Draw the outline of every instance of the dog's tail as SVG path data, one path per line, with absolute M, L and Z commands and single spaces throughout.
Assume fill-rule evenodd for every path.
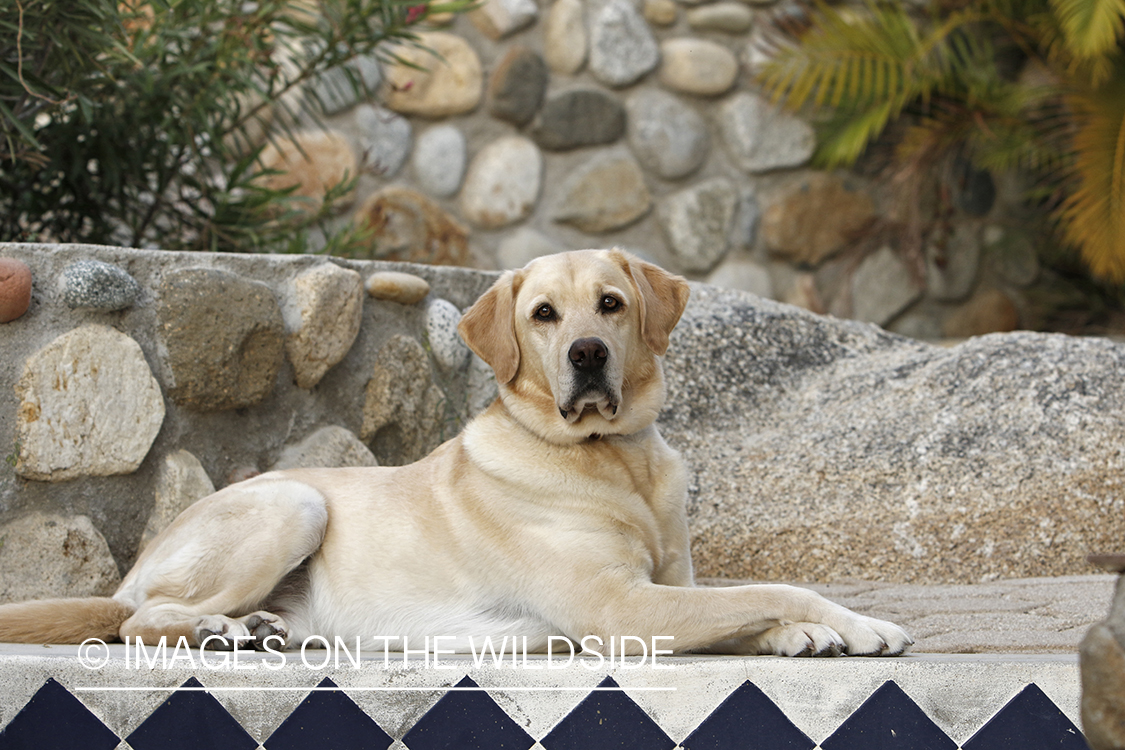
M 133 614 L 135 609 L 131 606 L 107 597 L 41 600 L 0 605 L 0 642 L 20 643 L 55 644 L 80 643 L 90 638 L 97 638 L 107 642 L 119 640 L 118 632 L 121 624 Z

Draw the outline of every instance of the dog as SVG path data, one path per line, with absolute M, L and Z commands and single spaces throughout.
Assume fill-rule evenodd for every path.
M 686 509 L 686 474 L 680 456 L 665 443 L 654 425 L 666 396 L 660 360 L 690 295 L 686 281 L 619 249 L 578 251 L 535 259 L 523 269 L 506 272 L 464 315 L 458 328 L 465 342 L 494 370 L 500 396 L 455 437 L 418 462 L 400 467 L 301 469 L 270 472 L 227 487 L 189 507 L 145 548 L 113 597 L 30 602 L 0 606 L 0 641 L 59 643 L 131 638 L 224 648 L 246 641 L 259 648 L 301 643 L 310 636 L 370 639 L 395 634 L 389 645 L 422 644 L 426 637 L 453 634 L 449 650 L 467 651 L 484 638 L 525 637 L 525 651 L 542 652 L 560 635 L 594 652 L 620 638 L 626 654 L 637 652 L 654 638 L 671 638 L 672 651 L 788 655 L 898 655 L 913 643 L 899 626 L 852 612 L 807 589 L 775 584 L 708 588 L 694 586 Z

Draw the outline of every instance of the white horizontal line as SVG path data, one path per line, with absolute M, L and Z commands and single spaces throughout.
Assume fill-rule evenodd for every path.
M 361 692 L 487 692 L 491 691 L 510 692 L 613 692 L 676 691 L 676 687 L 632 687 L 627 689 L 619 687 L 563 687 L 513 686 L 476 687 L 318 687 L 247 686 L 229 687 L 156 687 L 138 686 L 108 687 L 96 686 L 94 687 L 74 687 L 73 691 L 84 692 L 113 692 L 117 691 L 134 692 L 249 692 L 253 691 L 274 692 L 334 692 L 338 691 Z

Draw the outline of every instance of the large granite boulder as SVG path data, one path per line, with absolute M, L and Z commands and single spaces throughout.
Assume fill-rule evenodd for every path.
M 971 339 L 951 349 L 922 344 L 864 324 L 824 317 L 736 292 L 695 285 L 691 303 L 674 334 L 666 361 L 669 399 L 660 419 L 661 432 L 689 463 L 689 507 L 697 575 L 790 580 L 871 580 L 972 582 L 999 578 L 1089 572 L 1085 557 L 1091 550 L 1114 549 L 1125 534 L 1122 470 L 1125 465 L 1125 347 L 1106 340 L 1028 333 L 997 334 Z

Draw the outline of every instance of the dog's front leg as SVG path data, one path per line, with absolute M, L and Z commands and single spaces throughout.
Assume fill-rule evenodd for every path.
M 607 642 L 610 636 L 636 636 L 649 643 L 653 636 L 672 636 L 676 652 L 708 649 L 736 638 L 743 642 L 736 652 L 799 654 L 809 649 L 821 653 L 841 652 L 856 655 L 895 655 L 903 653 L 913 641 L 902 629 L 892 623 L 859 615 L 809 590 L 780 584 L 741 586 L 715 589 L 662 586 L 646 581 L 617 581 L 610 585 L 598 586 L 595 597 L 587 589 L 582 618 L 573 618 L 571 636 L 595 635 Z

